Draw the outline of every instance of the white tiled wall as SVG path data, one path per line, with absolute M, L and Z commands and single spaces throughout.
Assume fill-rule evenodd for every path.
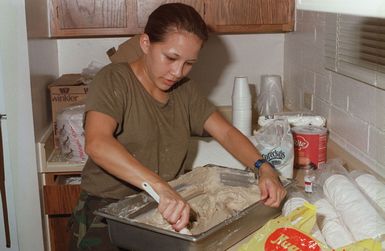
M 303 96 L 305 92 L 313 94 L 313 111 L 326 117 L 331 139 L 343 147 L 349 152 L 380 174 L 385 175 L 385 91 L 333 72 L 326 70 L 323 65 L 324 61 L 323 52 L 324 52 L 323 41 L 325 34 L 326 19 L 337 18 L 335 14 L 297 10 L 296 25 L 296 31 L 285 34 L 284 61 L 284 89 L 286 106 L 292 110 L 305 109 L 303 105 Z

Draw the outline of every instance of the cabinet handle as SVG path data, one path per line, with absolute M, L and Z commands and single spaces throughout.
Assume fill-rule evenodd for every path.
M 5 181 L 5 172 L 3 152 L 3 145 L 2 134 L 1 123 L 0 124 L 0 190 L 2 202 L 3 211 L 4 227 L 5 231 L 6 247 L 9 248 L 11 247 L 10 233 L 8 215 L 7 202 L 6 198 Z M 0 123 L 2 119 L 6 119 L 6 115 L 4 114 L 0 114 Z

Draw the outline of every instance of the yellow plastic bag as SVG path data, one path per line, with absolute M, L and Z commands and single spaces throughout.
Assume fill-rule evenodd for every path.
M 296 209 L 287 216 L 281 216 L 268 222 L 253 235 L 252 239 L 240 247 L 237 251 L 321 251 L 381 251 L 381 243 L 371 239 L 361 241 L 348 246 L 336 249 L 331 249 L 324 244 L 313 238 L 309 233 L 315 224 L 316 220 L 316 206 L 306 203 L 301 207 Z

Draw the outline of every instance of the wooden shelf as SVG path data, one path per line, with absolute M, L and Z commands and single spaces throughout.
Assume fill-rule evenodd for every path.
M 52 127 L 49 127 L 37 145 L 38 151 L 39 173 L 46 173 L 69 172 L 81 172 L 83 168 L 85 163 L 81 162 L 70 162 L 65 159 L 60 153 L 59 149 L 54 147 L 54 142 L 52 130 Z

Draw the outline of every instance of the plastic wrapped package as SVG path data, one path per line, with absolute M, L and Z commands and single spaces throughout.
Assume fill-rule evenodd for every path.
M 323 189 L 323 193 L 328 202 L 334 207 L 342 222 L 352 235 L 355 241 L 367 238 L 372 238 L 382 242 L 383 250 L 385 250 L 385 217 L 363 192 L 361 192 L 358 186 L 349 174 L 349 172 L 344 168 L 342 160 L 338 159 L 333 159 L 319 166 L 316 173 L 316 183 Z M 334 227 L 330 227 L 331 231 Z
M 287 178 L 293 178 L 294 150 L 294 146 L 292 134 L 287 120 L 280 119 L 273 121 L 268 125 L 262 128 L 255 132 L 254 136 L 251 140 L 252 142 L 260 152 L 264 158 L 273 164 L 282 177 Z
M 326 179 L 323 188 L 324 193 L 329 202 L 333 205 L 336 210 L 341 216 L 345 225 L 346 225 L 352 234 L 355 240 L 361 240 L 369 238 L 383 238 L 385 235 L 385 221 L 373 206 L 349 178 L 341 174 L 333 174 Z
M 288 215 L 297 208 L 301 207 L 307 200 L 304 198 L 300 196 L 294 196 L 290 198 L 285 202 L 285 203 L 282 209 L 282 215 L 286 216 Z
M 261 127 L 266 125 L 270 122 L 276 119 L 287 119 L 290 125 L 293 126 L 306 126 L 310 125 L 324 127 L 326 124 L 326 120 L 324 117 L 310 113 L 311 112 L 283 112 L 279 113 L 275 113 L 270 115 L 264 115 L 259 117 L 258 119 L 258 123 Z
M 299 192 L 289 192 L 289 194 L 288 198 L 283 206 L 282 210 L 282 214 L 283 216 L 287 216 L 291 214 L 292 212 L 298 208 L 302 207 L 305 203 L 309 202 L 305 199 L 303 194 Z M 312 237 L 323 243 L 327 243 L 326 242 L 317 224 L 314 224 L 314 226 L 310 232 Z M 292 223 L 295 224 L 295 222 Z
M 82 70 L 81 77 L 81 81 L 86 84 L 91 84 L 92 81 L 97 72 L 104 66 L 102 63 L 95 61 L 91 61 L 87 67 L 83 69 Z
M 305 203 L 309 203 L 309 196 L 306 194 L 302 192 L 302 190 L 295 186 L 291 187 L 288 188 L 286 198 L 287 198 L 282 208 L 282 215 L 286 216 L 288 215 L 297 208 L 302 207 Z
M 333 207 L 325 198 L 323 191 L 319 189 L 320 185 L 315 183 L 314 186 L 313 193 L 309 194 L 301 191 L 294 193 L 296 198 L 293 198 L 289 195 L 288 201 L 295 199 L 288 206 L 292 210 L 298 207 L 299 202 L 304 200 L 316 206 L 316 211 L 317 221 L 314 227 L 311 232 L 313 237 L 322 242 L 326 244 L 333 249 L 338 248 L 354 243 L 354 239 L 349 231 L 346 227 Z M 286 209 L 286 202 L 281 212 L 284 212 Z
M 82 162 L 86 161 L 88 157 L 84 149 L 85 140 L 84 137 L 83 120 L 85 105 L 77 105 L 75 106 L 67 107 L 60 112 L 57 117 L 58 134 L 60 150 L 62 155 L 69 161 L 76 162 Z
M 263 115 L 267 115 L 283 111 L 283 94 L 282 87 L 281 76 L 277 75 L 261 75 L 261 82 L 260 89 L 259 93 L 257 97 L 257 106 L 259 114 Z
M 384 183 L 371 174 L 363 171 L 351 171 L 350 175 L 359 187 L 370 199 L 375 205 L 377 207 L 385 214 L 385 183 Z
M 347 229 L 332 205 L 324 198 L 316 201 L 314 204 L 317 208 L 317 215 L 319 220 L 317 221 L 321 230 L 322 235 L 324 238 L 326 243 L 332 248 L 337 248 L 348 245 L 354 242 L 354 238 L 348 229 Z

